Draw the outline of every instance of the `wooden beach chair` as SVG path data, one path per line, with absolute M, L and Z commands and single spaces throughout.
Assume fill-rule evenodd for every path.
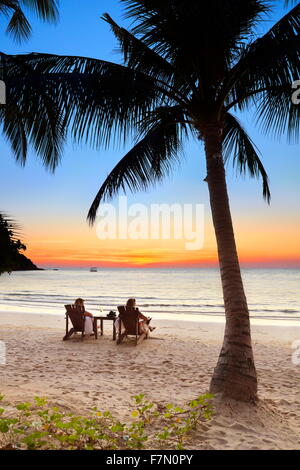
M 120 344 L 126 336 L 135 336 L 135 344 L 137 345 L 141 343 L 148 335 L 145 333 L 139 333 L 139 321 L 138 314 L 139 316 L 138 310 L 134 311 L 129 311 L 123 306 L 118 306 L 119 316 L 119 322 L 118 335 L 117 344 Z M 124 330 L 122 333 L 122 329 Z
M 85 323 L 85 316 L 84 314 L 85 310 L 83 306 L 71 305 L 65 305 L 66 311 L 66 334 L 63 339 L 63 341 L 67 340 L 76 332 L 81 333 L 81 340 L 82 342 L 84 337 Z M 72 326 L 69 331 L 69 319 L 71 322 Z M 94 323 L 94 334 L 95 332 L 95 321 Z M 96 333 L 95 336 L 96 339 Z

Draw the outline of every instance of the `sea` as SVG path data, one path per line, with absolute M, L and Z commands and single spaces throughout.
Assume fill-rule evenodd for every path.
M 142 312 L 148 315 L 165 318 L 195 316 L 201 316 L 208 319 L 224 317 L 224 310 L 219 269 L 194 268 L 190 269 L 156 269 L 146 268 L 98 269 L 97 273 L 87 269 L 68 269 L 16 272 L 0 276 L 0 311 L 10 312 L 62 315 L 64 311 L 64 305 L 73 303 L 78 296 L 85 299 L 86 309 L 95 315 L 101 311 L 105 314 L 111 310 L 117 311 L 117 305 L 124 305 L 128 298 L 136 298 L 137 304 Z M 251 316 L 258 319 L 289 320 L 300 321 L 300 300 L 299 295 L 300 269 L 244 269 L 242 273 Z

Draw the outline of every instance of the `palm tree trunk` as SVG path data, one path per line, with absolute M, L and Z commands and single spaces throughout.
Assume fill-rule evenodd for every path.
M 213 123 L 202 128 L 202 136 L 204 137 L 207 168 L 207 181 L 209 189 L 211 209 L 217 243 L 226 318 L 225 332 L 223 344 L 216 367 L 214 371 L 210 386 L 211 393 L 244 401 L 253 401 L 257 399 L 257 379 L 251 342 L 250 323 L 249 313 L 242 280 L 236 246 L 230 210 L 222 151 L 222 128 L 219 123 Z

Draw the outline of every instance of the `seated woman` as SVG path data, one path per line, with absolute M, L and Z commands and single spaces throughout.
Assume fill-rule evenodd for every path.
M 94 333 L 94 328 L 93 315 L 89 312 L 85 310 L 84 309 L 85 321 L 85 329 L 84 331 L 85 335 L 93 335 Z M 75 305 L 78 306 L 84 307 L 84 300 L 81 298 L 79 298 L 75 300 Z
M 148 334 L 156 328 L 151 326 L 150 325 L 151 318 L 146 316 L 142 314 L 136 306 L 136 300 L 132 298 L 128 300 L 126 306 L 126 311 L 135 312 L 133 313 L 138 313 L 139 325 L 139 334 L 145 333 Z

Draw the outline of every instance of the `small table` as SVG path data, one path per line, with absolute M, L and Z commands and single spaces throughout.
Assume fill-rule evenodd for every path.
M 95 336 L 96 340 L 98 338 L 97 321 L 100 320 L 100 326 L 101 336 L 103 336 L 103 321 L 112 321 L 113 323 L 113 341 L 117 340 L 116 339 L 116 334 L 115 321 L 117 317 L 115 318 L 104 316 L 94 316 L 94 326 Z

